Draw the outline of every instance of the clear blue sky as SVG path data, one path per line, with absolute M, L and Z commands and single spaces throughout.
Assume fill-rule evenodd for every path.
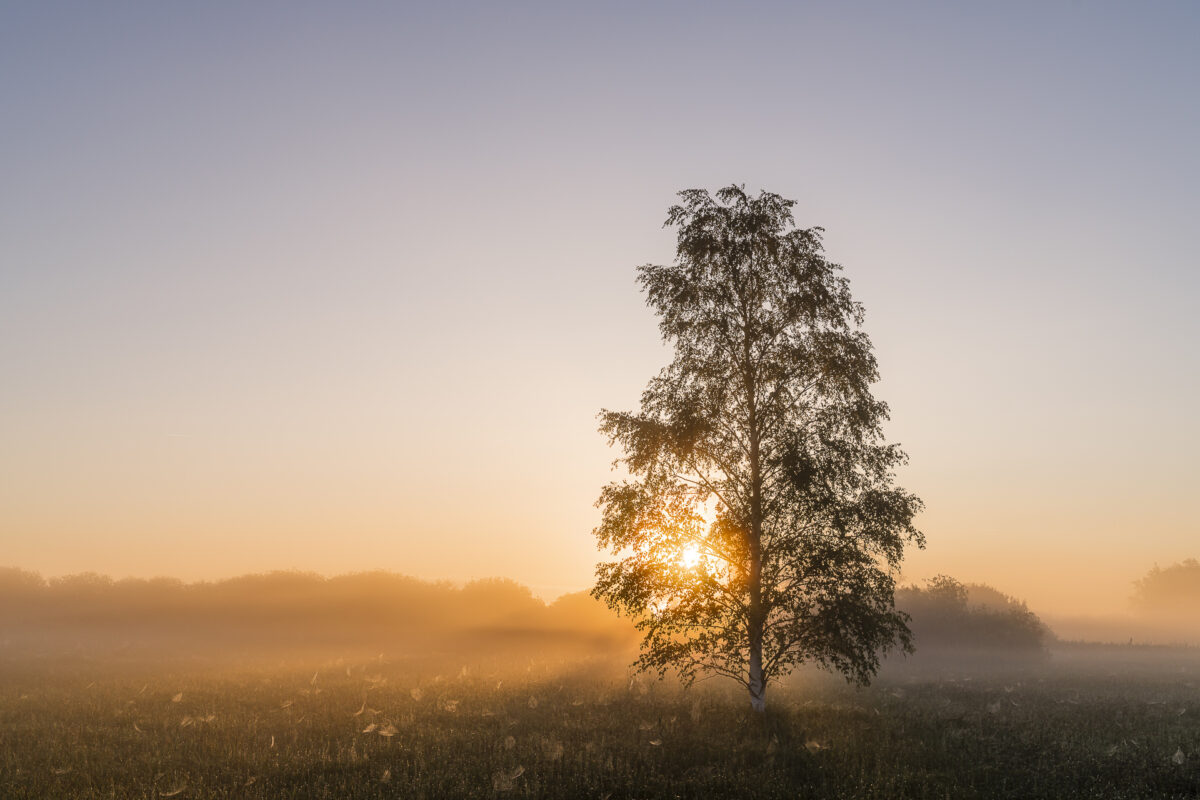
M 737 182 L 795 197 L 800 224 L 825 226 L 830 256 L 845 265 L 878 350 L 896 438 L 912 455 L 903 482 L 926 498 L 929 550 L 911 558 L 912 579 L 943 572 L 992 583 L 1050 609 L 1116 608 L 1145 568 L 1200 553 L 1197 397 L 1200 380 L 1196 220 L 1200 215 L 1200 7 L 1189 3 L 728 4 L 166 4 L 9 2 L 0 9 L 0 538 L 4 562 L 52 574 L 79 571 L 209 577 L 285 566 L 331 572 L 380 567 L 431 577 L 512 576 L 549 595 L 586 585 L 594 563 L 592 503 L 613 455 L 593 428 L 599 407 L 633 407 L 644 382 L 667 359 L 633 281 L 634 265 L 671 259 L 673 237 L 659 227 L 676 190 Z

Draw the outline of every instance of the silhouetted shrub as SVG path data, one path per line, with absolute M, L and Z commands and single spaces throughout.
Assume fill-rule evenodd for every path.
M 1049 634 L 1048 629 L 1024 603 L 1006 595 L 991 587 L 978 584 L 966 585 L 948 576 L 936 576 L 924 587 L 908 586 L 896 590 L 896 606 L 912 616 L 910 625 L 918 652 L 924 649 L 975 649 L 998 650 L 1015 654 L 1041 652 Z

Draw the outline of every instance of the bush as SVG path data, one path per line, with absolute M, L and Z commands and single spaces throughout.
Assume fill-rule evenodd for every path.
M 1036 615 L 1022 602 L 1006 595 L 989 586 L 978 584 L 967 585 L 947 576 L 938 576 L 927 582 L 926 588 L 914 586 L 903 587 L 896 592 L 896 606 L 912 616 L 910 624 L 917 649 L 976 649 L 997 650 L 1017 654 L 1041 652 L 1044 647 L 1049 631 Z

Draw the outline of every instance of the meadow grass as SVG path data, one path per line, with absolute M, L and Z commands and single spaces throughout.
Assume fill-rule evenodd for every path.
M 194 666 L 116 669 L 93 662 L 6 662 L 0 666 L 0 798 L 43 798 L 610 798 L 1179 798 L 1200 796 L 1200 685 L 1192 666 L 1129 673 L 1045 668 L 987 677 L 892 675 L 861 691 L 827 678 L 803 677 L 773 690 L 766 720 L 753 715 L 741 694 L 717 685 L 689 689 L 579 664 L 533 664 L 517 670 L 479 664 L 439 672 L 426 662 L 378 660 L 291 664 L 234 671 Z

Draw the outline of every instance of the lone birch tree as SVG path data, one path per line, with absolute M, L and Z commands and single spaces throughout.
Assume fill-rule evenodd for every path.
M 735 184 L 715 192 L 688 189 L 669 210 L 666 225 L 679 228 L 675 264 L 641 266 L 637 276 L 675 358 L 646 387 L 639 412 L 601 411 L 601 431 L 622 450 L 627 479 L 607 484 L 597 502 L 603 518 L 593 534 L 618 560 L 599 564 L 593 595 L 634 618 L 644 637 L 638 667 L 661 674 L 673 668 L 689 683 L 702 675 L 728 675 L 747 687 L 754 710 L 763 711 L 767 684 L 807 661 L 841 673 L 850 681 L 866 684 L 877 671 L 881 653 L 894 646 L 912 652 L 907 616 L 894 608 L 895 582 L 906 544 L 925 545 L 912 520 L 922 506 L 918 497 L 894 485 L 894 470 L 907 456 L 881 434 L 888 406 L 871 395 L 878 371 L 870 340 L 861 329 L 864 308 L 852 299 L 847 279 L 824 257 L 820 228 L 796 228 L 790 200 L 765 191 L 754 197 Z

